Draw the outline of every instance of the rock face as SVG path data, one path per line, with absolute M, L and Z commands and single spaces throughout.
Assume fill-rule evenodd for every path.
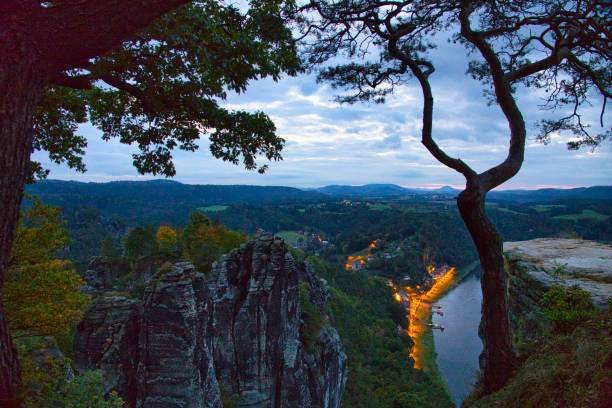
M 108 286 L 111 279 L 111 263 L 106 257 L 99 256 L 91 258 L 91 259 L 87 270 L 81 275 L 86 284 L 83 289 L 84 292 L 95 296 L 104 292 L 104 291 Z
M 519 356 L 526 355 L 553 326 L 546 317 L 541 307 L 542 294 L 555 284 L 566 286 L 577 285 L 591 294 L 594 303 L 601 307 L 606 307 L 606 302 L 612 295 L 612 247 L 594 242 L 571 239 L 544 238 L 525 241 L 504 243 L 504 248 L 509 279 L 510 308 L 509 312 L 515 350 Z
M 168 271 L 161 271 L 147 287 L 140 323 L 138 346 L 139 361 L 136 375 L 137 383 L 137 407 L 157 408 L 204 407 L 221 407 L 220 394 L 212 364 L 211 355 L 206 343 L 208 318 L 208 291 L 204 276 L 196 271 L 190 263 L 178 263 Z
M 103 297 L 87 311 L 75 339 L 75 363 L 78 369 L 104 369 L 107 379 L 106 390 L 116 389 L 131 407 L 155 408 L 168 407 L 222 407 L 222 401 L 231 401 L 234 407 L 314 407 L 339 408 L 347 376 L 346 359 L 338 333 L 330 325 L 321 329 L 316 352 L 308 355 L 300 338 L 301 314 L 299 278 L 308 284 L 311 302 L 324 310 L 329 293 L 325 282 L 316 278 L 308 265 L 301 265 L 299 271 L 281 239 L 260 232 L 255 239 L 216 262 L 208 279 L 187 263 L 178 263 L 168 270 L 158 272 L 149 282 L 142 305 L 135 301 L 116 297 Z
M 603 306 L 612 295 L 612 247 L 591 241 L 568 239 L 547 238 L 527 241 L 513 242 L 508 242 L 504 244 L 505 255 L 507 260 L 518 265 L 534 280 L 546 287 L 556 284 L 564 286 L 578 285 L 584 290 L 590 293 L 595 304 Z
M 96 369 L 101 369 L 105 371 L 103 387 L 107 393 L 115 389 L 130 406 L 134 406 L 136 399 L 136 372 L 138 361 L 139 317 L 141 310 L 139 302 L 122 296 L 101 296 L 87 311 L 78 326 L 74 342 L 74 365 L 77 370 Z

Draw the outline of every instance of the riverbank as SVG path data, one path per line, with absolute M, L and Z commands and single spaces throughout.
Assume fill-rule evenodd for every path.
M 413 319 L 411 319 L 411 326 L 410 331 L 413 335 L 410 336 L 416 340 L 413 349 L 413 358 L 419 367 L 425 372 L 434 380 L 446 388 L 436 361 L 437 354 L 435 350 L 433 331 L 431 326 L 432 322 L 432 312 L 431 305 L 439 300 L 451 290 L 454 288 L 476 268 L 479 262 L 476 261 L 468 265 L 455 270 L 451 278 L 446 282 L 442 282 L 430 296 L 423 300 L 422 307 L 418 308 Z

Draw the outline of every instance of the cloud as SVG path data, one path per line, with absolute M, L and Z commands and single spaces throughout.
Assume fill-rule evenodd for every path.
M 325 84 L 317 83 L 314 75 L 308 74 L 275 82 L 269 79 L 253 82 L 244 94 L 231 94 L 221 104 L 230 109 L 259 110 L 266 112 L 276 124 L 278 135 L 286 140 L 282 161 L 269 163 L 269 170 L 264 176 L 214 159 L 208 149 L 208 140 L 202 140 L 196 153 L 178 151 L 174 153 L 178 181 L 189 183 L 283 185 L 310 187 L 331 184 L 393 183 L 411 186 L 465 185 L 463 177 L 435 160 L 420 143 L 422 122 L 422 94 L 414 80 L 402 86 L 382 104 L 341 105 L 333 101 L 335 91 Z M 436 141 L 449 155 L 461 158 L 480 172 L 504 160 L 508 150 L 508 125 L 500 109 L 495 105 L 489 106 L 483 97 L 481 85 L 465 75 L 468 60 L 461 45 L 442 42 L 433 56 L 437 71 L 431 77 L 434 96 L 434 120 L 433 133 Z M 519 90 L 516 96 L 530 130 L 523 168 L 517 176 L 505 184 L 502 188 L 534 187 L 541 185 L 583 185 L 612 184 L 611 143 L 604 144 L 593 153 L 587 151 L 569 152 L 565 149 L 566 135 L 556 135 L 549 147 L 534 143 L 533 123 L 549 114 L 538 107 L 540 95 L 529 90 Z M 100 132 L 89 124 L 79 129 L 89 140 L 85 158 L 89 171 L 85 176 L 51 163 L 45 154 L 37 153 L 33 157 L 52 170 L 51 178 L 101 181 L 144 178 L 132 167 L 132 154 L 136 152 L 135 147 L 122 145 L 116 140 L 102 142 Z M 594 107 L 588 118 L 597 123 L 598 113 Z

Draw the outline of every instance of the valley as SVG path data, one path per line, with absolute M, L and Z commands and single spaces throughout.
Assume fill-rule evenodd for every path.
M 336 329 L 346 356 L 347 375 L 336 380 L 334 390 L 345 387 L 342 400 L 345 405 L 357 408 L 398 406 L 451 407 L 460 402 L 471 389 L 472 382 L 457 378 L 457 373 L 473 373 L 477 367 L 479 306 L 455 298 L 467 288 L 479 287 L 473 271 L 478 265 L 476 253 L 452 200 L 454 191 L 445 190 L 426 195 L 377 197 L 352 195 L 345 197 L 315 196 L 301 197 L 294 190 L 271 189 L 272 202 L 264 194 L 255 199 L 236 200 L 242 188 L 220 189 L 209 187 L 210 191 L 231 191 L 234 198 L 224 200 L 189 196 L 199 188 L 189 187 L 183 201 L 180 185 L 147 183 L 130 187 L 140 195 L 129 197 L 114 186 L 82 186 L 76 182 L 72 193 L 56 193 L 42 182 L 31 191 L 52 204 L 59 205 L 71 242 L 60 251 L 63 258 L 72 261 L 93 295 L 120 304 L 138 305 L 152 295 L 151 283 L 159 281 L 173 289 L 176 282 L 193 279 L 181 276 L 165 281 L 165 271 L 187 259 L 206 277 L 233 248 L 242 247 L 265 230 L 282 241 L 299 269 L 311 268 L 314 275 L 325 280 L 330 296 L 326 306 L 314 306 L 312 277 L 307 290 L 300 282 L 300 299 L 303 309 L 300 341 L 305 352 L 317 354 L 323 345 L 320 335 L 325 327 Z M 486 208 L 506 239 L 521 240 L 542 236 L 572 236 L 611 241 L 612 235 L 607 218 L 612 215 L 610 200 L 580 198 L 555 201 L 527 201 L 492 200 Z M 229 387 L 234 390 L 219 397 L 228 401 L 243 392 L 227 377 L 217 374 L 225 390 Z M 471 345 L 463 360 L 450 359 L 447 350 L 457 353 L 457 344 L 468 340 Z M 138 398 L 136 388 L 127 387 L 122 395 Z M 313 398 L 319 398 L 317 388 L 309 391 Z M 172 189 L 172 196 L 163 192 L 166 186 Z M 245 284 L 237 279 L 237 290 Z M 291 196 L 275 197 L 288 191 Z M 145 196 L 148 205 L 140 207 Z M 230 364 L 245 364 L 237 359 Z

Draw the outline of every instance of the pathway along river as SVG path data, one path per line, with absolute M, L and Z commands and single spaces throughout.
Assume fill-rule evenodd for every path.
M 482 296 L 479 275 L 476 271 L 471 273 L 436 303 L 442 306 L 443 317 L 435 313 L 432 317 L 433 323 L 444 326 L 445 330 L 433 330 L 434 342 L 439 370 L 453 400 L 459 406 L 471 391 L 475 382 L 478 369 L 478 357 L 484 347 L 478 335 L 478 327 L 481 316 L 481 304 Z

